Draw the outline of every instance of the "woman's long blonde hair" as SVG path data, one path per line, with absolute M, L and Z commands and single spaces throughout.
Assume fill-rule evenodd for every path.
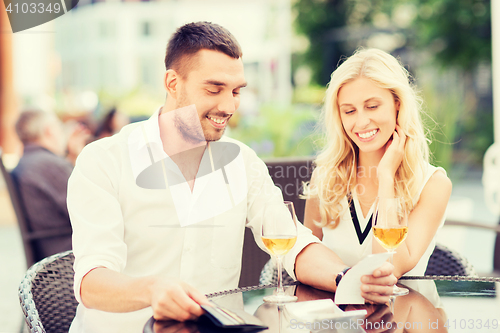
M 422 108 L 420 99 L 410 81 L 411 77 L 407 70 L 392 55 L 377 49 L 357 50 L 332 73 L 330 82 L 326 93 L 325 102 L 320 120 L 325 129 L 326 144 L 315 161 L 316 168 L 313 173 L 312 181 L 304 187 L 304 197 L 309 198 L 318 198 L 321 221 L 314 221 L 318 226 L 334 228 L 338 225 L 342 213 L 341 200 L 355 189 L 356 181 L 358 148 L 347 135 L 342 125 L 338 103 L 338 92 L 346 84 L 360 77 L 367 78 L 378 86 L 389 90 L 394 97 L 395 101 L 399 101 L 399 109 L 397 122 L 407 137 L 403 161 L 397 170 L 395 176 L 395 188 L 396 196 L 404 197 L 404 205 L 410 212 L 413 208 L 413 200 L 422 185 L 425 169 L 429 160 L 429 154 L 428 141 L 425 135 L 421 117 Z

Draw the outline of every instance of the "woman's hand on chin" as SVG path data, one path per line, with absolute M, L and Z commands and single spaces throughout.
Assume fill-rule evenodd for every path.
M 406 139 L 406 136 L 403 132 L 399 125 L 396 125 L 396 128 L 391 139 L 387 142 L 385 151 L 384 155 L 380 161 L 377 170 L 379 179 L 393 179 L 395 174 L 403 159 Z

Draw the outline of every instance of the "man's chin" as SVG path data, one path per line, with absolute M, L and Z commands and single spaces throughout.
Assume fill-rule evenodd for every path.
M 225 131 L 225 129 L 219 132 L 215 133 L 205 133 L 205 139 L 207 142 L 211 142 L 220 140 L 223 135 Z
M 217 137 L 211 136 L 209 137 L 205 137 L 205 140 L 208 142 L 212 142 L 219 141 L 221 139 L 222 135 Z

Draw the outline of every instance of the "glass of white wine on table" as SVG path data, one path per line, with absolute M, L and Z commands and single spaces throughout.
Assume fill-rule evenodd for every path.
M 278 276 L 278 285 L 273 295 L 264 297 L 264 302 L 277 303 L 282 303 L 293 302 L 297 300 L 297 296 L 286 295 L 282 285 L 282 262 L 283 256 L 287 254 L 292 249 L 295 244 L 297 236 L 297 219 L 295 213 L 294 207 L 292 202 L 284 201 L 286 202 L 268 203 L 263 208 L 262 233 L 262 240 L 265 246 L 276 259 Z
M 408 214 L 402 205 L 402 199 L 398 198 L 377 198 L 373 224 L 373 233 L 377 241 L 391 254 L 390 259 L 391 264 L 393 264 L 393 255 L 398 246 L 405 240 L 408 232 Z M 393 296 L 402 296 L 408 294 L 408 289 L 399 287 L 395 285 L 392 297 Z

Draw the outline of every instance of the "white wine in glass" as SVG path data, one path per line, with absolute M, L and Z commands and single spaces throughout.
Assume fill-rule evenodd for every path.
M 373 234 L 376 239 L 387 251 L 391 253 L 390 259 L 391 265 L 393 262 L 393 255 L 398 246 L 405 240 L 408 232 L 408 215 L 402 204 L 402 199 L 398 198 L 376 198 L 376 210 L 374 215 L 373 228 Z M 393 296 L 400 296 L 408 294 L 408 289 L 394 286 Z
M 373 226 L 374 235 L 381 245 L 386 249 L 392 251 L 396 249 L 405 239 L 408 231 L 408 227 L 380 228 L 382 227 Z
M 276 238 L 270 238 L 262 237 L 264 244 L 271 254 L 275 256 L 285 255 L 287 253 L 292 249 L 295 244 L 297 236 L 284 235 L 286 236 L 276 236 Z
M 264 297 L 264 302 L 280 303 L 293 302 L 297 300 L 297 297 L 285 294 L 282 284 L 282 257 L 290 251 L 295 244 L 297 236 L 297 222 L 293 204 L 294 203 L 285 201 L 286 202 L 270 203 L 266 204 L 263 210 L 262 229 L 262 240 L 265 246 L 276 259 L 277 264 L 278 282 L 278 286 L 273 295 Z

